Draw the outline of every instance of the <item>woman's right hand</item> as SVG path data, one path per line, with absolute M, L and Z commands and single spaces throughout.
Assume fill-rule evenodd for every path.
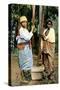
M 32 25 L 32 27 L 31 31 L 34 32 L 35 26 L 36 25 Z

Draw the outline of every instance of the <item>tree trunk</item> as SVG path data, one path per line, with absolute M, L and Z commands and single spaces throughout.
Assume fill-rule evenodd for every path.
M 32 8 L 32 25 L 36 24 L 35 23 L 35 5 L 33 5 Z M 32 38 L 32 46 L 34 49 L 34 35 Z

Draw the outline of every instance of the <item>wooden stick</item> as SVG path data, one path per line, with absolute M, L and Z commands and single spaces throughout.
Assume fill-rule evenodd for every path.
M 32 25 L 36 24 L 35 23 L 35 5 L 33 5 L 32 8 Z

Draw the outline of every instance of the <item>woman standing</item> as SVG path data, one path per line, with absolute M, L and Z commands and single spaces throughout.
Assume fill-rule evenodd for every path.
M 49 19 L 47 22 L 47 27 L 44 31 L 42 37 L 43 37 L 42 40 L 41 48 L 42 52 L 42 57 L 43 63 L 45 67 L 45 72 L 46 72 L 49 79 L 52 79 L 52 74 L 54 71 L 54 59 L 55 45 L 55 31 L 53 27 L 52 28 L 53 24 L 52 21 Z
M 27 24 L 28 20 L 27 20 L 26 16 L 21 16 L 20 19 L 20 23 L 19 36 L 18 34 L 16 38 L 17 42 L 17 47 L 19 50 L 19 66 L 21 70 L 22 74 L 23 79 L 24 77 L 23 81 L 27 82 L 31 80 L 32 79 L 31 76 L 31 69 L 33 65 L 33 60 L 32 53 L 31 40 L 31 39 L 33 35 L 34 26 L 32 26 L 32 28 L 30 32 L 29 32 L 27 28 Z

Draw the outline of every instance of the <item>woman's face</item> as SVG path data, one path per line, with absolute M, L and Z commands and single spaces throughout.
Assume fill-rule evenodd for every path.
M 47 27 L 50 28 L 52 27 L 52 23 L 50 22 L 48 22 Z
M 24 21 L 20 24 L 25 28 L 27 28 L 27 23 L 28 22 Z

